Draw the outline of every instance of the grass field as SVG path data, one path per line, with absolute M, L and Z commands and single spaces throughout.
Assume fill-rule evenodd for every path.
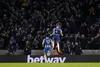
M 0 67 L 100 67 L 100 63 L 28 63 L 30 64 L 26 63 L 0 63 Z

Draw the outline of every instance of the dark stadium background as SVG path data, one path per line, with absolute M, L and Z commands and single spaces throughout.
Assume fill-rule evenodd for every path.
M 42 43 L 43 38 L 44 38 L 46 33 L 52 33 L 52 30 L 55 26 L 57 22 L 59 22 L 61 23 L 61 27 L 63 31 L 64 36 L 62 37 L 61 38 L 61 43 L 60 43 L 63 54 L 73 55 L 77 54 L 80 55 L 82 54 L 82 50 L 99 50 L 100 48 L 100 1 L 98 0 L 0 0 L 0 45 L 1 53 L 5 52 L 6 49 L 9 52 L 16 52 L 16 50 L 24 50 L 26 55 L 26 53 L 30 54 L 30 51 L 33 50 L 43 50 Z M 14 46 L 13 47 L 13 48 L 10 47 Z M 13 54 L 15 53 L 11 53 Z

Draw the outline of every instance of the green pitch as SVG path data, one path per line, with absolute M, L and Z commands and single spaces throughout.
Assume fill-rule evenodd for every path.
M 26 63 L 0 63 L 0 67 L 100 67 L 100 63 L 28 63 L 30 64 Z

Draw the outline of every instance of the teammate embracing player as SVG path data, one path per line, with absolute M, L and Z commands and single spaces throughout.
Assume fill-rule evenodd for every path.
M 56 26 L 57 27 L 53 29 L 53 33 L 50 35 L 53 35 L 52 39 L 53 49 L 56 42 L 57 46 L 57 47 L 59 54 L 60 52 L 60 43 L 59 45 L 60 40 L 60 36 L 64 36 L 63 35 L 62 31 L 60 27 L 61 27 L 60 23 L 57 23 Z

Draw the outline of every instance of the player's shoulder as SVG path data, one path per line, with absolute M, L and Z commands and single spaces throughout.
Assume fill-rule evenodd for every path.
M 61 30 L 61 28 L 58 29 Z
M 42 39 L 45 40 L 46 40 L 46 38 Z
M 54 31 L 56 28 L 53 28 Z
M 51 40 L 50 36 L 49 38 L 48 36 L 47 39 Z
M 50 38 L 48 37 L 48 39 L 52 39 Z
M 44 38 L 47 39 L 49 39 L 49 37 Z
M 56 28 L 57 30 L 61 30 L 61 28 Z

